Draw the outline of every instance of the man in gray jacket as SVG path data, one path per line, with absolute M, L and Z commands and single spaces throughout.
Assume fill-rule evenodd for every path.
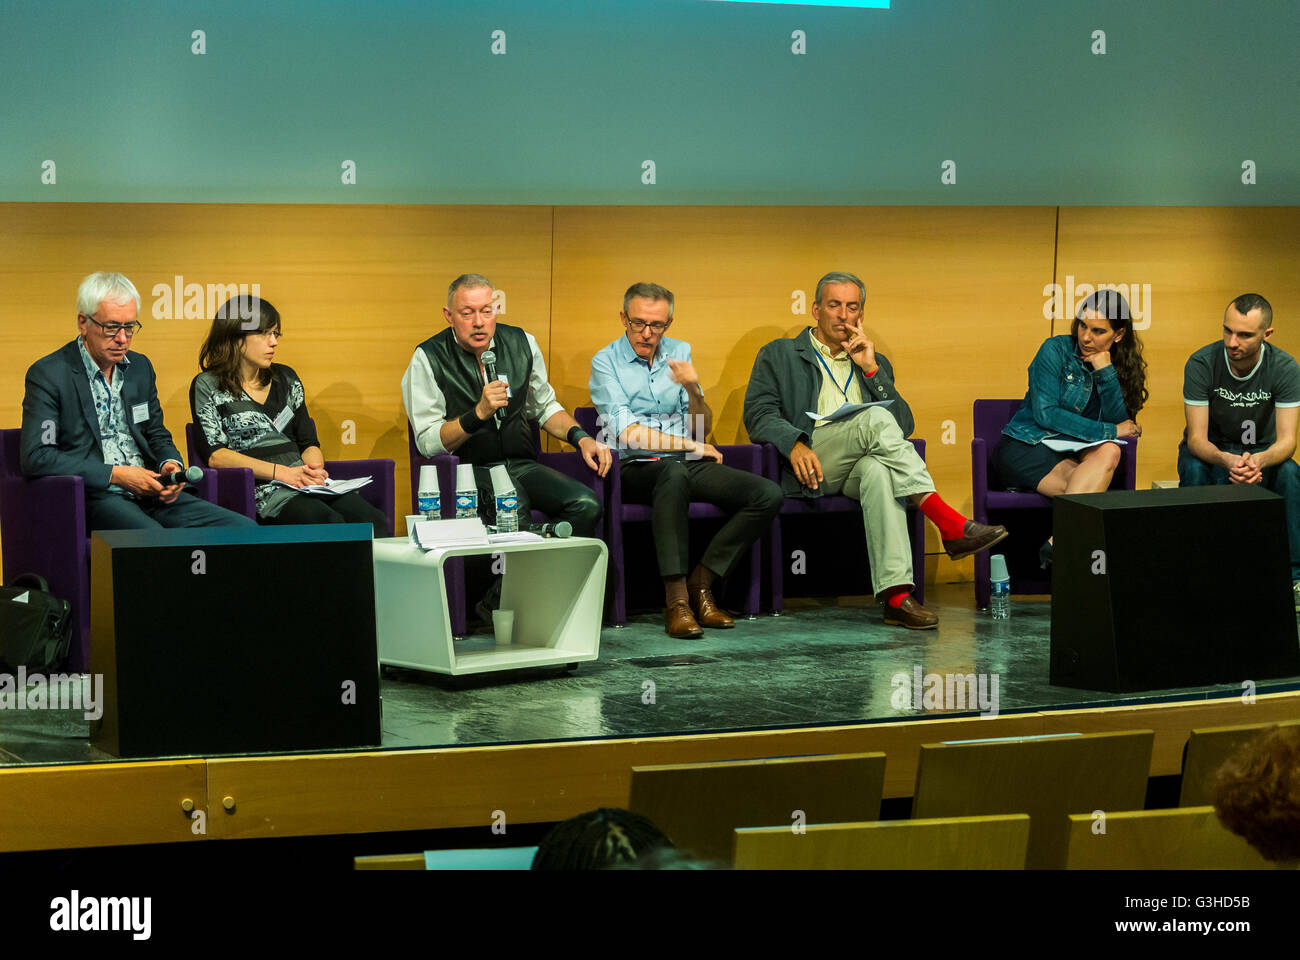
M 922 630 L 937 627 L 938 617 L 910 596 L 914 585 L 905 509 L 900 499 L 909 498 L 939 529 L 945 551 L 956 560 L 987 549 L 1008 535 L 1004 527 L 977 524 L 954 510 L 939 497 L 926 467 L 907 438 L 915 426 L 911 410 L 895 386 L 891 364 L 864 335 L 861 327 L 865 288 L 856 275 L 830 272 L 819 280 L 812 312 L 817 324 L 791 338 L 775 340 L 759 350 L 746 393 L 743 419 L 751 442 L 774 444 L 782 457 L 781 486 L 787 496 L 817 497 L 841 492 L 861 502 L 874 591 L 886 624 Z M 875 404 L 838 417 L 834 416 L 845 404 Z

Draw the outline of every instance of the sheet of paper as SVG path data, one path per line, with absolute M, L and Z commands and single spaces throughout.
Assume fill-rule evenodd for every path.
M 824 417 L 820 416 L 814 411 L 808 411 L 807 415 L 816 423 L 839 421 L 869 407 L 892 404 L 893 400 L 884 400 L 855 404 L 846 402 L 841 407 Z
M 534 542 L 543 540 L 544 538 L 537 534 L 530 531 L 520 531 L 509 533 L 493 533 L 488 535 L 488 539 L 490 543 Z
M 1093 442 L 1072 440 L 1061 438 L 1046 438 L 1041 442 L 1047 447 L 1055 452 L 1070 453 L 1077 452 L 1095 447 L 1105 443 L 1112 443 L 1125 444 L 1125 440 L 1121 439 L 1097 441 Z
M 305 493 L 329 496 L 341 495 L 364 487 L 372 482 L 373 477 L 366 477 L 347 480 L 339 480 L 329 479 L 325 485 L 310 485 L 296 488 L 289 484 L 279 480 L 272 481 L 276 485 L 298 490 Z

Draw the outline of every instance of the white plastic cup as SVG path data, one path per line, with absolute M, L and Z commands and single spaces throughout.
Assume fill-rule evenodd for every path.
M 476 483 L 473 465 L 466 463 L 462 463 L 457 466 L 456 481 L 456 488 L 458 492 L 464 490 L 472 490 L 476 489 Z
M 1005 556 L 1001 554 L 995 554 L 990 557 L 990 582 L 1009 580 L 1009 576 L 1007 568 Z
M 438 474 L 436 466 L 432 465 L 424 465 L 420 467 L 418 491 L 440 492 L 440 488 Z
M 496 646 L 510 646 L 512 639 L 514 616 L 514 610 L 495 610 L 492 614 Z
M 490 473 L 495 497 L 501 497 L 515 492 L 515 488 L 505 465 L 497 465 L 490 468 Z

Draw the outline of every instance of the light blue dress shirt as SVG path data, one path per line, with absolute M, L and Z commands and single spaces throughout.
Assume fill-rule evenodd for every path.
M 622 460 L 650 457 L 686 457 L 684 452 L 662 452 L 630 449 L 619 439 L 626 429 L 635 424 L 651 427 L 666 435 L 689 437 L 689 398 L 684 387 L 672 380 L 668 359 L 691 361 L 691 349 L 688 343 L 665 336 L 661 340 L 652 364 L 638 356 L 627 337 L 623 335 L 597 353 L 592 360 L 589 388 L 593 403 L 600 418 L 601 434 L 597 439 L 617 449 Z

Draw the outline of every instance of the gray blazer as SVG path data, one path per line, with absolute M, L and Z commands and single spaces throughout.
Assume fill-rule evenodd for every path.
M 822 490 L 811 490 L 801 485 L 790 466 L 789 456 L 796 442 L 810 443 L 814 423 L 806 412 L 816 410 L 823 377 L 823 368 L 809 339 L 808 329 L 794 336 L 769 342 L 758 353 L 745 396 L 743 419 L 750 441 L 757 443 L 772 442 L 782 457 L 780 485 L 786 495 L 822 496 Z M 878 372 L 868 379 L 855 364 L 853 372 L 865 400 L 893 400 L 887 409 L 896 419 L 905 437 L 915 429 L 911 409 L 896 388 L 891 364 L 883 354 L 877 353 Z
M 82 475 L 88 497 L 107 492 L 113 468 L 104 462 L 98 420 L 77 340 L 34 363 L 27 372 L 23 408 L 21 443 L 21 468 L 25 476 Z M 129 352 L 122 395 L 128 426 L 148 469 L 155 470 L 167 460 L 185 464 L 165 425 L 157 393 L 155 373 L 149 360 L 139 353 Z M 132 408 L 142 402 L 148 405 L 148 420 L 133 423 Z M 52 422 L 54 429 L 51 437 L 49 426 Z

